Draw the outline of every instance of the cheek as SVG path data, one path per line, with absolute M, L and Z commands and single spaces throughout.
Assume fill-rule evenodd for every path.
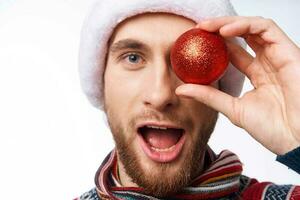
M 112 111 L 117 113 L 121 116 L 125 115 L 129 116 L 131 110 L 136 102 L 138 91 L 140 84 L 137 78 L 133 76 L 127 72 L 125 72 L 118 68 L 118 66 L 113 66 L 105 72 L 104 79 L 104 93 L 105 97 L 104 98 L 106 107 Z

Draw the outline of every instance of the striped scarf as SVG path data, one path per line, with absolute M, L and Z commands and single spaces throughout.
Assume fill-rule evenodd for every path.
M 213 151 L 209 147 L 205 154 L 205 162 L 206 170 L 200 176 L 193 180 L 189 186 L 183 188 L 181 192 L 173 196 L 162 199 L 147 195 L 143 193 L 143 189 L 138 187 L 121 187 L 118 175 L 116 152 L 114 150 L 108 155 L 98 170 L 95 177 L 96 188 L 89 191 L 74 200 L 201 200 L 209 199 L 228 200 L 238 199 L 249 200 L 300 200 L 300 186 L 286 185 L 277 185 L 270 182 L 263 182 L 259 183 L 257 180 L 241 175 L 242 171 L 242 164 L 236 155 L 227 150 L 223 151 L 218 155 L 215 155 Z
M 208 164 L 207 169 L 200 176 L 193 180 L 191 184 L 183 189 L 181 192 L 171 197 L 165 198 L 164 199 L 192 200 L 195 199 L 236 199 L 247 186 L 256 182 L 256 180 L 241 175 L 242 169 L 242 164 L 236 155 L 227 150 L 222 151 L 218 156 L 209 148 L 208 148 L 205 155 L 206 164 Z M 136 199 L 140 200 L 158 200 L 158 198 L 144 194 L 143 193 L 143 189 L 138 187 L 121 187 L 118 175 L 116 153 L 114 149 L 106 158 L 98 170 L 95 177 L 96 189 L 99 196 L 103 199 L 110 199 L 119 200 L 123 199 L 128 200 L 132 200 Z

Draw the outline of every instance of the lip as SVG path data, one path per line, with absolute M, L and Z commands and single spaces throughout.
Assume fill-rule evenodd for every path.
M 184 128 L 172 123 L 168 122 L 159 122 L 151 121 L 148 121 L 140 123 L 137 125 L 136 131 L 137 130 L 142 127 L 147 126 L 155 126 L 168 128 L 181 129 L 185 130 Z
M 186 139 L 186 132 L 184 128 L 178 126 L 171 123 L 153 122 L 145 122 L 138 124 L 137 129 L 138 140 L 141 147 L 144 153 L 152 160 L 156 162 L 165 163 L 171 162 L 177 159 L 181 153 Z M 145 126 L 155 126 L 169 128 L 183 129 L 183 132 L 181 137 L 177 143 L 169 149 L 163 150 L 154 149 L 154 148 L 150 146 L 150 144 L 145 141 L 142 135 L 138 131 L 139 127 L 140 128 Z

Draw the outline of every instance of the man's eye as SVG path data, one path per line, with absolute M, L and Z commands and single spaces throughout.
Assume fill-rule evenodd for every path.
M 119 59 L 119 61 L 122 65 L 124 67 L 131 70 L 136 70 L 141 68 L 145 66 L 146 62 L 146 61 L 143 56 L 138 53 L 133 52 L 129 52 L 127 53 L 122 55 Z
M 126 61 L 131 62 L 129 63 L 137 64 L 142 61 L 142 59 L 139 55 L 135 54 L 130 54 L 125 57 Z

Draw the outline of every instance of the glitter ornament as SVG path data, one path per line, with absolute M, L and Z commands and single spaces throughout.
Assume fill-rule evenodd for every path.
M 218 79 L 225 71 L 229 63 L 229 59 L 226 45 L 223 38 L 219 35 L 215 33 L 211 33 L 200 29 L 191 29 L 180 36 L 176 41 L 174 45 L 171 50 L 170 58 L 173 69 L 176 74 L 183 82 L 188 83 L 202 84 L 206 85 L 210 84 Z

